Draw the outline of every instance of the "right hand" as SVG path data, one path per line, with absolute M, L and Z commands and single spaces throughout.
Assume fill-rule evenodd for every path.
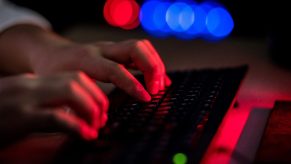
M 148 102 L 151 100 L 150 94 L 157 94 L 160 90 L 164 90 L 166 86 L 170 85 L 171 81 L 166 72 L 165 66 L 157 51 L 149 40 L 127 40 L 119 42 L 108 42 L 102 41 L 90 43 L 79 43 L 71 41 L 50 31 L 44 30 L 36 26 L 30 25 L 17 25 L 5 30 L 0 36 L 0 70 L 10 73 L 14 73 L 33 72 L 39 75 L 48 75 L 71 71 L 83 71 L 92 78 L 99 81 L 112 83 L 133 97 L 141 101 Z M 133 76 L 127 68 L 133 68 L 142 72 L 144 76 L 145 87 Z
M 75 73 L 70 73 L 40 77 L 33 75 L 24 75 L 9 77 L 7 77 L 0 79 L 0 127 L 1 134 L 0 139 L 0 145 L 6 144 L 22 138 L 31 133 L 36 132 L 62 132 L 79 137 L 85 140 L 92 140 L 97 138 L 99 129 L 104 126 L 107 120 L 108 101 L 106 96 L 104 94 L 88 76 L 81 72 L 73 72 Z M 66 112 L 63 107 L 69 107 L 73 112 Z

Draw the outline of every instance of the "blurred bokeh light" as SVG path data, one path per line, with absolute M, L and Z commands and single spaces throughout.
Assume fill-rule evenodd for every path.
M 138 4 L 133 0 L 107 0 L 105 4 L 103 12 L 105 20 L 111 25 L 114 26 L 119 27 L 125 29 L 129 29 L 127 30 L 133 29 L 139 26 L 139 11 L 140 9 Z
M 199 3 L 189 0 L 179 0 L 175 1 L 163 0 L 144 0 L 140 7 L 136 1 L 132 0 L 107 0 L 104 7 L 104 16 L 106 21 L 113 26 L 129 30 L 136 28 L 141 24 L 142 29 L 151 35 L 157 37 L 174 37 L 182 39 L 187 39 L 202 38 L 208 40 L 218 40 L 226 37 L 230 35 L 234 27 L 234 22 L 232 16 L 222 4 L 208 1 Z

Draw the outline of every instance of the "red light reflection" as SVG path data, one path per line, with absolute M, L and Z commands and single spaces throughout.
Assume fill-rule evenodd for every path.
M 242 86 L 242 90 L 238 92 L 239 94 L 237 98 L 238 106 L 237 108 L 231 108 L 227 113 L 213 140 L 210 145 L 210 146 L 205 155 L 201 163 L 205 164 L 228 163 L 230 162 L 232 155 L 239 140 L 241 133 L 243 130 L 249 116 L 250 112 L 254 109 L 259 109 L 257 108 L 269 110 L 273 108 L 275 101 L 280 101 L 284 100 L 291 101 L 291 93 L 288 93 L 288 91 L 279 91 L 275 89 L 270 88 L 267 90 L 251 87 L 245 90 L 246 86 Z

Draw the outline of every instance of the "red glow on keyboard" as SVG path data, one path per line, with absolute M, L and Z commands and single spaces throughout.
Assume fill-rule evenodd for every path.
M 107 0 L 105 4 L 103 13 L 106 21 L 111 25 L 114 26 L 129 30 L 138 27 L 140 23 L 139 20 L 139 13 L 140 9 L 138 4 L 133 0 Z
M 242 90 L 238 91 L 239 95 L 237 96 L 238 106 L 235 108 L 231 108 L 226 115 L 217 133 L 209 147 L 204 158 L 201 163 L 202 164 L 230 163 L 231 158 L 235 152 L 236 145 L 247 121 L 251 111 L 255 109 L 270 110 L 273 108 L 275 102 L 279 100 L 282 101 L 291 101 L 291 93 L 286 90 L 281 90 L 279 91 L 273 88 L 268 88 L 268 90 L 252 86 L 247 89 L 243 85 Z

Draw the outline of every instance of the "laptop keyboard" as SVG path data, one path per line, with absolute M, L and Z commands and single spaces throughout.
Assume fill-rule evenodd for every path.
M 112 105 L 109 110 L 109 119 L 106 127 L 101 130 L 98 140 L 93 143 L 87 144 L 76 144 L 76 142 L 70 143 L 71 148 L 67 150 L 68 155 L 72 156 L 72 150 L 77 149 L 78 152 L 83 152 L 83 155 L 77 154 L 79 162 L 84 163 L 178 163 L 199 163 L 217 130 L 227 110 L 230 108 L 239 86 L 247 70 L 247 66 L 241 66 L 239 67 L 212 69 L 207 69 L 184 71 L 170 72 L 169 75 L 172 80 L 172 85 L 152 96 L 151 102 L 147 103 L 142 103 L 133 99 L 118 89 L 114 90 L 109 97 Z M 63 157 L 62 162 L 69 162 L 73 158 L 65 160 Z M 76 162 L 76 159 L 72 161 Z

